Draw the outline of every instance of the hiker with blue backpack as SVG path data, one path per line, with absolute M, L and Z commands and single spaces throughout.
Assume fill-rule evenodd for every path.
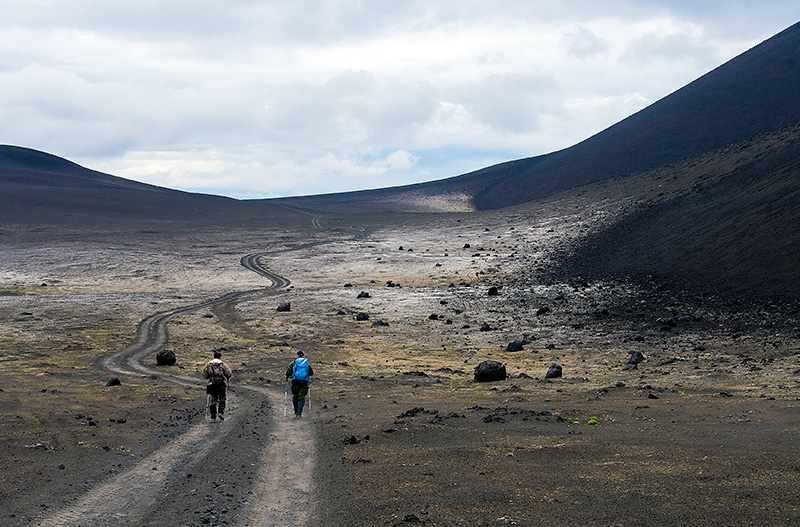
M 310 378 L 313 374 L 313 370 L 305 357 L 303 351 L 297 351 L 297 357 L 289 366 L 286 372 L 287 385 L 290 378 L 291 380 L 292 401 L 294 409 L 295 418 L 301 418 L 306 398 L 309 392 Z

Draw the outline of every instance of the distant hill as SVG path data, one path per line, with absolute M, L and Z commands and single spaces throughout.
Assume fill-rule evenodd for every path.
M 249 221 L 264 216 L 276 217 L 295 216 L 299 214 L 275 204 L 241 202 L 230 198 L 184 192 L 137 182 L 91 170 L 59 157 L 24 147 L 0 145 L 0 223 L 87 226 L 130 224 L 141 222 L 167 223 L 174 222 L 208 224 L 212 222 L 232 223 Z

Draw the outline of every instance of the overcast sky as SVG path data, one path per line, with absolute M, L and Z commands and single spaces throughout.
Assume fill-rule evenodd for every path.
M 311 194 L 384 187 L 445 178 L 508 160 L 543 154 L 571 146 L 652 103 L 800 20 L 800 3 L 796 0 L 447 1 L 355 0 L 281 1 L 259 0 L 0 0 L 0 142 L 42 150 L 111 174 L 167 187 L 246 198 Z

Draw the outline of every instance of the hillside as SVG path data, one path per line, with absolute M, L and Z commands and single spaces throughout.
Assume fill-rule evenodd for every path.
M 642 202 L 631 212 L 585 240 L 580 247 L 560 260 L 555 274 L 561 278 L 580 275 L 588 279 L 633 279 L 641 283 L 656 283 L 674 290 L 690 290 L 715 295 L 756 297 L 770 301 L 785 296 L 800 299 L 800 200 L 800 125 L 776 133 L 765 135 L 629 179 L 632 186 L 654 173 L 662 180 L 685 180 L 690 183 L 678 195 Z
M 133 225 L 144 222 L 165 223 L 175 222 L 208 224 L 212 222 L 223 224 L 253 221 L 267 216 L 272 219 L 299 215 L 272 203 L 241 202 L 230 198 L 178 191 L 137 182 L 91 170 L 59 157 L 24 147 L 0 145 L 0 223 L 18 225 L 32 224 L 70 226 Z
M 720 149 L 725 146 L 800 123 L 800 22 L 639 112 L 572 147 L 546 155 L 511 161 L 445 180 L 396 188 L 287 199 L 294 205 L 321 210 L 434 210 L 437 203 L 469 200 L 471 207 L 478 210 L 497 209 L 542 198 L 590 183 L 633 174 Z

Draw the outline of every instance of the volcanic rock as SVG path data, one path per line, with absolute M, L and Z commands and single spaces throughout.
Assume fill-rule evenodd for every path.
M 156 361 L 158 365 L 163 366 L 170 366 L 176 364 L 176 357 L 174 352 L 170 350 L 165 349 L 158 352 L 156 356 Z
M 522 339 L 518 339 L 508 343 L 506 350 L 512 352 L 522 351 L 526 342 L 526 341 Z
M 549 368 L 545 376 L 546 379 L 557 378 L 563 377 L 562 376 L 563 371 L 562 366 L 557 363 L 553 363 Z
M 480 363 L 474 370 L 474 380 L 477 382 L 491 382 L 505 380 L 507 377 L 506 366 L 496 361 L 489 360 Z

